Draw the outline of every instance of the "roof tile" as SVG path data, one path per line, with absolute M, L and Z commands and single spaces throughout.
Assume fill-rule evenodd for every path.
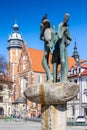
M 40 72 L 45 72 L 44 68 L 42 66 L 42 60 L 44 53 L 45 52 L 41 50 L 31 49 L 33 48 L 28 48 L 28 52 L 30 56 L 32 63 L 32 67 L 33 71 Z M 69 57 L 68 60 L 68 69 L 70 70 L 73 65 L 75 65 L 75 61 L 73 57 Z M 52 73 L 52 67 L 51 60 L 51 56 L 50 54 L 49 63 L 51 71 Z M 58 71 L 60 71 L 60 64 L 58 67 Z

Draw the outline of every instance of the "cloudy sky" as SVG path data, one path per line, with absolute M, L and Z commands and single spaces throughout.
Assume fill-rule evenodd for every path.
M 13 29 L 14 28 L 12 28 L 15 22 L 19 25 L 19 32 L 22 34 L 23 38 L 26 42 L 28 47 L 42 50 L 44 49 L 43 44 L 43 42 L 39 40 L 40 26 L 40 22 L 43 15 L 47 13 L 48 15 L 48 17 L 51 23 L 51 25 L 55 25 L 57 31 L 57 27 L 59 23 L 59 22 L 63 21 L 64 14 L 68 12 L 70 15 L 69 24 L 70 32 L 72 39 L 72 41 L 69 47 L 68 48 L 68 53 L 70 57 L 72 55 L 74 46 L 75 40 L 76 39 L 78 50 L 81 59 L 86 59 L 87 61 L 87 0 L 0 0 L 0 54 L 2 54 L 7 57 L 7 48 L 8 44 L 7 39 L 8 41 L 8 36 L 12 33 Z

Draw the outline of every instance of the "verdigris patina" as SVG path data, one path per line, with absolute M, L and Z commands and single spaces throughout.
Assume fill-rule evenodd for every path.
M 66 15 L 65 13 L 64 20 L 64 21 L 60 23 L 59 23 L 58 27 L 58 31 L 57 33 L 58 37 L 57 37 L 58 39 L 55 45 L 55 50 L 54 48 L 52 63 L 53 61 L 53 76 L 54 82 L 57 82 L 57 69 L 59 64 L 61 65 L 60 76 L 60 81 L 63 81 L 67 80 L 68 72 L 68 57 L 67 46 L 70 44 L 71 38 L 69 31 L 68 24 L 69 16 L 71 16 L 67 13 Z
M 46 72 L 47 76 L 47 81 L 51 82 L 53 79 L 50 71 L 49 62 L 49 54 L 52 54 L 53 52 L 52 47 L 53 49 L 53 42 L 54 44 L 56 39 L 54 29 L 55 28 L 51 27 L 49 19 L 48 20 L 47 15 L 43 16 L 43 17 L 41 21 L 40 28 L 40 39 L 44 41 L 44 55 L 42 61 L 42 65 Z
M 61 65 L 60 76 L 60 81 L 64 81 L 67 80 L 68 70 L 68 57 L 67 46 L 70 44 L 71 38 L 69 31 L 68 24 L 69 17 L 70 15 L 68 13 L 64 15 L 64 21 L 60 23 L 59 23 L 57 32 L 56 33 L 53 27 L 51 27 L 50 22 L 47 18 L 47 15 L 44 16 L 41 21 L 40 28 L 40 39 L 44 41 L 44 55 L 42 60 L 42 64 L 46 72 L 47 76 L 47 80 L 50 81 L 52 80 L 52 76 L 50 72 L 49 63 L 49 56 L 50 52 L 53 56 L 52 55 L 53 71 L 53 81 L 56 82 L 57 82 L 57 69 L 59 64 Z M 53 47 L 54 45 L 54 49 L 53 51 Z
M 68 68 L 68 60 L 67 47 L 70 43 L 71 39 L 69 32 L 68 24 L 69 16 L 70 16 L 69 14 L 65 14 L 64 19 L 64 21 L 58 24 L 58 29 L 56 33 L 53 27 L 51 27 L 50 22 L 47 18 L 47 15 L 44 16 L 41 21 L 40 28 L 40 39 L 44 41 L 44 55 L 42 60 L 42 64 L 46 72 L 47 76 L 47 80 L 50 81 L 42 84 L 33 84 L 26 89 L 24 93 L 24 94 L 26 97 L 28 99 L 33 102 L 41 104 L 42 107 L 41 108 L 42 117 L 41 126 L 42 130 L 66 130 L 66 122 L 67 116 L 66 118 L 67 108 L 67 102 L 71 100 L 76 96 L 79 91 L 79 85 L 75 84 L 77 83 L 72 83 L 67 80 Z M 50 82 L 52 81 L 52 77 L 49 66 L 49 56 L 50 52 L 53 56 L 52 55 L 53 71 L 53 81 L 55 82 Z M 60 74 L 60 82 L 57 83 L 57 69 L 59 64 L 61 65 Z M 54 45 L 54 51 L 52 48 Z

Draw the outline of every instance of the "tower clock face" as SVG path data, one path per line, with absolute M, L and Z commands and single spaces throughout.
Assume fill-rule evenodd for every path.
M 16 48 L 22 47 L 22 41 L 16 40 L 12 40 L 9 42 L 9 46 L 10 48 L 13 47 L 18 47 Z

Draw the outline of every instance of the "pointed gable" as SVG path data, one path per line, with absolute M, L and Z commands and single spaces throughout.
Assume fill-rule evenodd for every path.
M 18 72 L 22 72 L 31 70 L 32 65 L 30 57 L 25 43 L 23 45 L 21 54 L 18 67 Z
M 70 70 L 72 66 L 76 64 L 76 63 L 73 57 L 69 57 L 68 60 L 68 70 Z

